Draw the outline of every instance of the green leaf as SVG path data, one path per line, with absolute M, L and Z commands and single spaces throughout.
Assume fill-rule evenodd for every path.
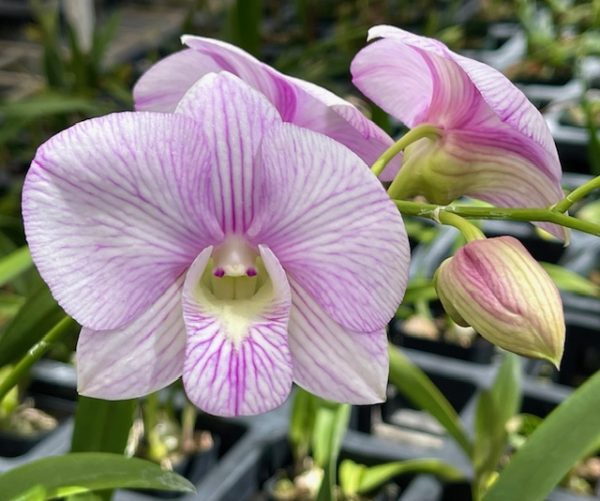
M 347 459 L 341 462 L 339 469 L 339 484 L 344 496 L 350 498 L 357 495 L 359 490 L 362 477 L 367 468 L 367 466 L 355 463 L 354 461 Z
M 521 370 L 518 356 L 505 352 L 505 358 L 499 370 L 492 388 L 481 393 L 477 402 L 475 425 L 475 438 L 473 460 L 476 476 L 476 486 L 481 493 L 496 470 L 498 462 L 507 444 L 508 435 L 506 426 L 509 420 L 519 411 L 521 400 Z
M 426 411 L 436 419 L 456 441 L 469 457 L 471 456 L 472 445 L 461 423 L 457 413 L 448 401 L 424 372 L 416 366 L 396 347 L 389 345 L 390 366 L 389 371 L 389 380 L 398 390 L 418 408 Z
M 591 172 L 595 176 L 600 175 L 600 141 L 598 137 L 596 122 L 596 119 L 592 105 L 584 93 L 582 97 L 581 104 L 585 113 L 586 121 L 586 127 L 588 131 L 588 157 L 590 162 Z
M 133 423 L 137 400 L 110 401 L 86 397 L 79 395 L 75 417 L 75 422 L 72 437 L 71 452 L 107 452 L 119 454 L 124 454 L 130 430 Z M 100 493 L 101 499 L 110 500 L 112 496 L 111 490 Z
M 102 109 L 97 103 L 90 99 L 78 97 L 56 92 L 49 92 L 29 97 L 24 100 L 7 103 L 0 105 L 0 113 L 11 120 L 16 118 L 30 120 L 53 115 L 61 115 L 78 112 L 94 115 L 99 113 Z
M 0 286 L 4 286 L 9 282 L 17 277 L 24 272 L 31 268 L 33 264 L 31 258 L 28 248 L 24 246 L 5 256 L 0 259 Z
M 260 51 L 261 39 L 261 35 L 260 30 L 262 14 L 262 0 L 234 0 L 230 5 L 228 14 L 230 37 L 235 44 L 254 55 L 258 55 Z
M 10 320 L 15 317 L 25 302 L 25 298 L 19 295 L 9 293 L 5 292 L 0 292 L 0 325 L 4 325 Z
M 357 494 L 365 494 L 382 486 L 397 476 L 405 474 L 426 473 L 435 475 L 446 481 L 453 482 L 461 480 L 465 477 L 462 472 L 453 466 L 437 459 L 415 459 L 388 463 L 366 468 L 362 473 Z
M 298 463 L 308 455 L 312 438 L 319 399 L 303 389 L 298 387 L 295 392 L 288 435 L 295 463 Z
M 44 501 L 46 498 L 46 489 L 39 485 L 37 485 L 28 490 L 24 493 L 20 495 L 12 501 Z
M 46 332 L 62 318 L 64 314 L 53 298 L 49 290 L 45 284 L 41 284 L 40 288 L 29 297 L 16 315 L 3 331 L 0 337 L 0 366 L 18 360 L 44 336 Z
M 337 462 L 343 439 L 347 429 L 349 421 L 351 406 L 347 404 L 339 404 L 328 402 L 321 400 L 321 404 L 318 409 L 314 425 L 313 446 L 313 456 L 316 465 L 324 469 L 324 476 L 317 497 L 317 501 L 330 501 L 334 499 L 334 488 L 336 481 L 336 476 Z
M 136 458 L 126 458 L 119 454 L 81 452 L 39 459 L 13 469 L 0 475 L 0 491 L 5 499 L 18 499 L 39 486 L 45 490 L 45 499 L 92 491 L 120 488 L 138 488 L 180 492 L 195 492 L 194 486 L 186 479 L 171 471 L 164 471 L 156 464 Z
M 595 297 L 600 297 L 600 287 L 593 282 L 578 274 L 561 266 L 549 263 L 540 262 L 541 265 L 556 284 L 559 289 L 573 293 Z
M 506 468 L 502 471 L 497 480 L 484 496 L 483 501 L 504 501 L 514 499 L 525 499 L 529 501 L 543 501 L 567 473 L 577 462 L 595 450 L 600 442 L 600 428 L 599 424 L 600 406 L 600 372 L 597 372 L 549 415 L 514 456 Z
M 125 451 L 128 435 L 133 422 L 137 400 L 131 400 L 111 401 L 79 396 L 75 417 L 75 424 L 73 432 L 71 448 L 71 452 L 111 452 L 121 454 Z
M 92 50 L 90 55 L 92 60 L 95 61 L 97 66 L 101 67 L 104 62 L 104 58 L 110 43 L 114 38 L 120 22 L 121 16 L 119 12 L 115 11 L 101 27 L 95 30 L 93 40 Z

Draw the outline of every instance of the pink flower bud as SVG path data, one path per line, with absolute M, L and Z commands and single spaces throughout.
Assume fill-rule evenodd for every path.
M 511 236 L 472 241 L 463 247 L 452 257 L 443 262 L 436 274 L 436 287 L 438 295 L 446 311 L 457 323 L 470 325 L 489 341 L 506 350 L 529 357 L 546 359 L 558 367 L 563 354 L 565 331 L 565 325 L 561 299 L 557 288 L 549 276 L 518 240 Z

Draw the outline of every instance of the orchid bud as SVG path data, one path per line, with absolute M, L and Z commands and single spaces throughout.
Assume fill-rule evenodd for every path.
M 565 331 L 565 325 L 561 299 L 557 288 L 549 276 L 518 240 L 508 236 L 471 241 L 463 247 L 452 257 L 444 261 L 436 273 L 435 282 L 438 295 L 446 311 L 457 323 L 470 325 L 489 341 L 506 350 L 529 357 L 546 359 L 558 367 L 563 354 Z

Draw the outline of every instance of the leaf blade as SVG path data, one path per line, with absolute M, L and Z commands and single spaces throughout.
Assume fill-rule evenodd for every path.
M 484 495 L 483 501 L 502 501 L 508 499 L 526 499 L 530 501 L 543 500 L 553 489 L 576 462 L 590 453 L 598 446 L 600 438 L 600 428 L 598 424 L 598 416 L 600 412 L 600 372 L 597 372 L 549 415 L 514 456 L 506 468 L 502 471 L 497 480 Z
M 46 499 L 60 495 L 65 492 L 74 493 L 72 487 L 78 487 L 83 492 L 119 488 L 139 488 L 183 492 L 195 492 L 194 487 L 189 481 L 173 472 L 165 471 L 153 463 L 136 458 L 127 458 L 121 455 L 108 453 L 94 453 L 84 452 L 44 458 L 33 461 L 8 471 L 0 475 L 0 490 L 7 499 L 17 498 L 31 491 L 33 484 L 42 486 L 46 492 Z
M 27 246 L 23 246 L 0 259 L 0 287 L 5 285 L 32 267 L 33 263 Z
M 403 394 L 408 399 L 419 408 L 428 412 L 437 420 L 456 441 L 470 458 L 472 450 L 472 444 L 465 431 L 455 410 L 435 385 L 423 371 L 415 365 L 397 348 L 391 345 L 389 346 L 390 366 L 389 379 Z

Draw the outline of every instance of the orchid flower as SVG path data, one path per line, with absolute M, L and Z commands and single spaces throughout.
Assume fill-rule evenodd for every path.
M 136 110 L 172 112 L 190 87 L 200 78 L 208 73 L 224 71 L 232 73 L 266 96 L 278 111 L 283 121 L 292 123 L 326 135 L 345 145 L 370 165 L 393 143 L 392 139 L 376 125 L 365 117 L 355 106 L 325 89 L 307 81 L 285 75 L 258 60 L 240 48 L 218 40 L 188 35 L 184 35 L 181 40 L 188 48 L 165 58 L 154 65 L 140 78 L 133 91 Z M 400 163 L 398 158 L 380 176 L 383 181 L 391 181 L 399 169 Z
M 464 194 L 503 207 L 549 207 L 562 198 L 560 165 L 556 148 L 549 130 L 541 114 L 507 78 L 489 66 L 454 53 L 439 41 L 416 35 L 391 26 L 376 26 L 369 30 L 368 40 L 378 39 L 361 50 L 350 65 L 354 84 L 370 99 L 411 128 L 424 124 L 435 125 L 440 132 L 436 139 L 422 138 L 405 149 L 402 167 L 389 193 L 395 198 L 406 198 L 422 194 L 434 203 L 447 204 Z M 568 240 L 567 229 L 551 224 L 539 224 L 559 238 Z
M 85 121 L 55 136 L 40 147 L 24 182 L 23 217 L 32 257 L 59 304 L 83 326 L 77 348 L 78 389 L 81 394 L 104 399 L 136 398 L 162 388 L 181 376 L 190 400 L 207 412 L 226 416 L 262 413 L 284 402 L 293 382 L 324 398 L 358 404 L 384 400 L 388 366 L 385 326 L 401 301 L 407 280 L 408 243 L 401 217 L 376 177 L 352 151 L 323 135 L 283 122 L 276 108 L 261 94 L 228 72 L 208 74 L 190 87 L 172 113 L 140 112 L 119 113 Z

